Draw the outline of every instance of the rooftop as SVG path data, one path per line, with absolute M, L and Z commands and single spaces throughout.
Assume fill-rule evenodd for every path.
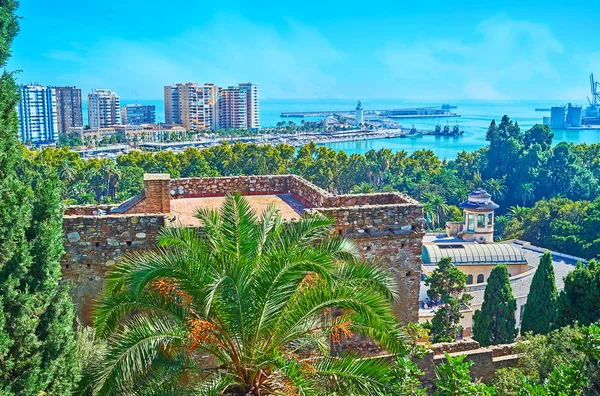
M 199 220 L 194 217 L 198 209 L 219 209 L 226 198 L 222 196 L 216 197 L 183 198 L 171 200 L 171 211 L 174 216 L 173 224 L 188 226 L 200 226 Z M 273 203 L 278 210 L 281 216 L 286 220 L 295 220 L 300 218 L 301 214 L 304 209 L 304 205 L 290 194 L 276 194 L 274 195 L 250 195 L 245 197 L 257 215 L 259 215 Z
M 528 264 L 521 250 L 517 247 L 509 244 L 497 243 L 484 244 L 472 243 L 465 243 L 465 240 L 460 242 L 439 244 L 424 244 L 422 257 L 424 265 L 435 265 L 443 258 L 451 258 L 453 263 L 458 266 L 471 265 L 524 264 Z
M 518 240 L 510 240 L 498 244 L 511 245 L 520 249 L 527 262 L 533 269 L 517 276 L 511 277 L 511 286 L 515 298 L 525 297 L 528 295 L 535 270 L 538 267 L 541 257 L 546 250 L 532 245 L 530 243 Z M 550 252 L 552 255 L 553 264 L 557 289 L 561 291 L 564 287 L 564 277 L 575 268 L 577 262 L 583 259 L 566 255 L 556 252 Z M 479 284 L 469 286 L 469 292 L 473 297 L 472 304 L 482 304 L 486 284 Z

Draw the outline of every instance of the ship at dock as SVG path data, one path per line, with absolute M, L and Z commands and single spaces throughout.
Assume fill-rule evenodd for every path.
M 420 130 L 412 126 L 408 133 L 401 136 L 404 137 L 408 136 L 425 135 L 435 136 L 456 137 L 464 135 L 464 130 L 460 129 L 459 125 L 455 125 L 451 127 L 448 125 L 442 126 L 438 124 L 433 131 Z

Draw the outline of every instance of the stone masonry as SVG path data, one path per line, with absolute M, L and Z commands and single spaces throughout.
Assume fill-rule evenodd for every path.
M 104 273 L 126 252 L 151 248 L 161 227 L 166 224 L 172 199 L 207 197 L 216 197 L 238 192 L 244 195 L 263 195 L 290 194 L 306 207 L 305 213 L 319 212 L 334 219 L 335 231 L 354 240 L 363 258 L 390 268 L 399 287 L 399 297 L 394 311 L 402 322 L 418 321 L 419 285 L 421 273 L 421 242 L 423 235 L 423 208 L 420 203 L 405 195 L 398 193 L 334 195 L 295 175 L 255 176 L 245 176 L 210 178 L 170 179 L 169 174 L 145 174 L 144 179 L 144 192 L 116 207 L 107 205 L 70 207 L 65 212 L 64 229 L 66 254 L 62 261 L 64 277 L 74 281 L 74 301 L 82 320 L 87 324 L 94 299 L 102 290 Z

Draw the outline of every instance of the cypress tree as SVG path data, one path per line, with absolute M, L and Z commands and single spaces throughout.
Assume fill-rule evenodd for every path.
M 551 253 L 545 252 L 534 275 L 526 303 L 524 307 L 521 328 L 521 334 L 531 331 L 535 334 L 546 334 L 550 332 L 555 321 L 557 310 L 557 291 Z
M 491 271 L 484 294 L 484 300 L 481 309 L 475 312 L 473 329 L 474 339 L 484 346 L 513 342 L 517 334 L 515 312 L 517 307 L 515 299 L 512 294 L 507 267 L 504 265 L 498 265 Z
M 19 99 L 18 88 L 13 74 L 5 71 L 0 78 L 0 395 L 11 395 L 68 394 L 78 376 L 78 369 L 74 346 L 73 325 L 73 307 L 66 288 L 58 288 L 60 277 L 59 260 L 62 254 L 62 213 L 57 176 L 46 170 L 42 173 L 25 163 L 18 137 L 18 121 L 15 109 Z M 15 14 L 17 1 L 0 0 L 0 67 L 4 67 L 10 54 L 10 46 L 19 29 Z

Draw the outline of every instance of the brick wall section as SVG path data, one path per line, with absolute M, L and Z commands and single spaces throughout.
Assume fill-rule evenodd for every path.
M 84 215 L 66 215 L 63 219 L 64 247 L 66 252 L 61 261 L 63 278 L 73 282 L 72 292 L 75 306 L 79 317 L 85 324 L 90 324 L 91 315 L 93 307 L 93 301 L 102 291 L 104 284 L 104 277 L 107 270 L 125 253 L 139 251 L 153 247 L 159 231 L 165 224 L 165 214 L 143 215 L 127 215 L 92 216 Z
M 170 200 L 171 196 L 170 191 L 170 174 L 144 174 L 144 187 L 143 198 L 132 207 L 125 212 L 129 214 L 134 213 L 171 213 Z

